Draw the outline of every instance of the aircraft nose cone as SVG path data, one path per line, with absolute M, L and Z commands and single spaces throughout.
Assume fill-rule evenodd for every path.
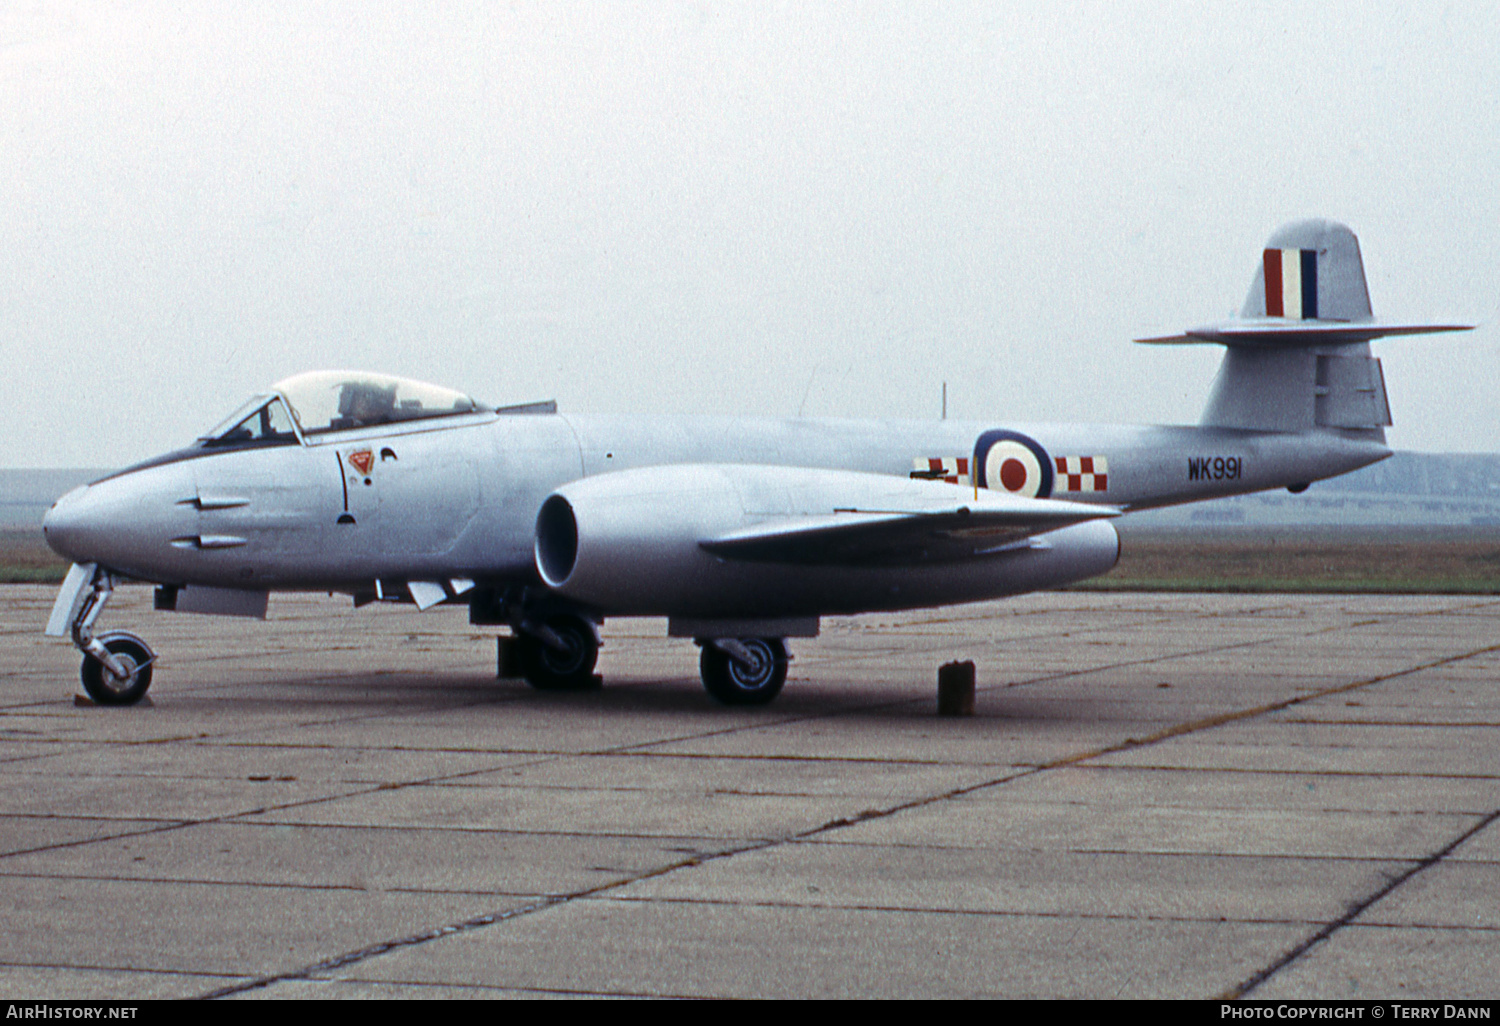
M 44 517 L 42 525 L 45 541 L 55 552 L 75 562 L 84 563 L 94 561 L 86 554 L 95 546 L 89 545 L 98 531 L 98 503 L 89 501 L 89 486 L 82 486 L 69 492 L 56 501 Z
M 173 557 L 172 538 L 196 532 L 193 510 L 181 502 L 195 494 L 189 469 L 176 464 L 120 474 L 73 490 L 58 500 L 43 518 L 44 539 L 54 551 L 76 563 L 96 563 L 127 574 L 153 580 Z

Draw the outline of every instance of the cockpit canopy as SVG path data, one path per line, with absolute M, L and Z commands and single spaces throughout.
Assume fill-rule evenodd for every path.
M 467 395 L 432 384 L 377 373 L 344 371 L 323 371 L 300 374 L 276 383 L 274 394 L 256 397 L 203 437 L 202 443 L 209 446 L 252 444 L 296 444 L 297 438 L 368 427 L 491 411 Z
M 274 387 L 285 400 L 304 435 L 485 411 L 490 410 L 463 393 L 424 382 L 365 372 L 325 371 L 305 373 L 283 380 Z

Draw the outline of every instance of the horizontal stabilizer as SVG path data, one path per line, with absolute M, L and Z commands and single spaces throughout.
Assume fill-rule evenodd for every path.
M 1237 318 L 1214 325 L 1190 329 L 1182 334 L 1136 339 L 1146 344 L 1184 344 L 1215 343 L 1231 347 L 1263 349 L 1353 345 L 1384 337 L 1471 330 L 1473 325 L 1381 323 L 1373 318 L 1358 239 L 1345 225 L 1315 218 L 1283 225 L 1268 240 L 1257 264 L 1248 295 Z
M 1016 546 L 1028 538 L 1088 520 L 1120 516 L 1120 508 L 1063 501 L 981 495 L 977 500 L 932 507 L 902 509 L 841 508 L 824 515 L 781 518 L 699 542 L 700 547 L 723 558 L 760 562 L 779 562 L 812 565 L 875 565 L 915 561 L 953 561 L 988 555 Z
M 1394 324 L 1375 322 L 1288 321 L 1279 317 L 1261 320 L 1235 320 L 1189 330 L 1179 335 L 1135 339 L 1139 343 L 1164 345 L 1209 343 L 1242 347 L 1299 347 L 1354 344 L 1384 337 L 1418 335 L 1472 330 L 1474 326 L 1443 324 L 1428 325 Z

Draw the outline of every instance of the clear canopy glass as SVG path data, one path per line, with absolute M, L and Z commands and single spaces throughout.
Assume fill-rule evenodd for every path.
M 444 417 L 491 410 L 463 393 L 427 383 L 374 373 L 350 371 L 321 371 L 300 374 L 277 383 L 274 387 L 284 399 L 303 434 L 308 435 L 431 418 Z
M 209 446 L 249 444 L 294 444 L 297 440 L 287 408 L 280 397 L 263 395 L 252 399 L 200 439 Z

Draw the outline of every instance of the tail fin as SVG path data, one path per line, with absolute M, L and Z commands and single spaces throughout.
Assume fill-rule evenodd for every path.
M 1347 227 L 1330 221 L 1310 220 L 1284 226 L 1268 240 L 1257 274 L 1239 318 L 1245 321 L 1273 317 L 1296 321 L 1370 322 L 1372 317 L 1358 240 Z
M 1357 237 L 1345 225 L 1323 220 L 1306 220 L 1282 226 L 1269 239 L 1239 318 L 1172 336 L 1137 340 L 1155 344 L 1219 343 L 1228 347 L 1201 423 L 1210 426 L 1282 431 L 1303 431 L 1318 428 L 1352 430 L 1379 437 L 1391 422 L 1380 363 L 1370 355 L 1369 341 L 1378 337 L 1469 330 L 1470 325 L 1417 325 L 1380 323 L 1373 319 Z

